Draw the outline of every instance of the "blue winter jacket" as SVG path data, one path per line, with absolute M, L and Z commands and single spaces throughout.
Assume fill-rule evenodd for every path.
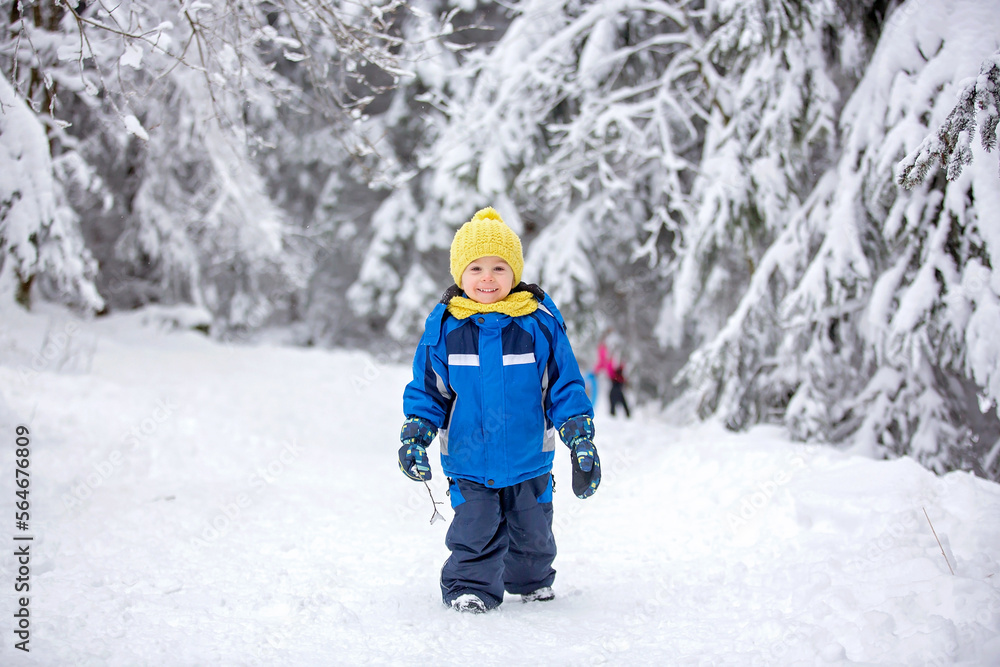
M 593 417 L 593 410 L 560 314 L 547 294 L 533 313 L 518 317 L 488 312 L 460 320 L 449 314 L 444 303 L 438 304 L 425 321 L 425 330 L 415 353 L 412 381 L 405 387 L 403 405 L 405 416 L 425 419 L 438 429 L 442 468 L 447 476 L 468 479 L 492 488 L 508 487 L 551 471 L 555 448 L 556 430 L 572 417 Z

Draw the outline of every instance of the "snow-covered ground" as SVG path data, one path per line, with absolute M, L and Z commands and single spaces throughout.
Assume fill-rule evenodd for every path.
M 83 323 L 51 309 L 31 316 L 6 306 L 0 317 L 0 514 L 3 518 L 1 664 L 46 665 L 620 664 L 693 665 L 1000 665 L 1000 486 L 960 473 L 937 477 L 909 460 L 880 462 L 789 441 L 770 427 L 734 435 L 713 424 L 676 426 L 649 412 L 627 420 L 598 412 L 598 444 L 604 467 L 603 487 L 587 502 L 569 492 L 569 455 L 556 459 L 557 600 L 527 606 L 511 595 L 499 611 L 481 616 L 462 615 L 442 607 L 437 584 L 447 523 L 432 524 L 429 492 L 398 473 L 396 451 L 407 368 L 370 355 L 261 345 L 219 345 L 194 332 L 166 332 L 133 314 Z M 15 650 L 16 602 L 14 447 L 16 424 L 30 428 L 30 654 Z M 445 502 L 444 483 L 435 460 L 434 496 Z M 953 576 L 924 515 L 924 509 L 945 546 Z

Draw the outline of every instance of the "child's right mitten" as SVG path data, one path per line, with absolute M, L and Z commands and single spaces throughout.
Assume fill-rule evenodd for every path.
M 436 434 L 436 428 L 426 420 L 418 417 L 408 417 L 401 430 L 400 439 L 403 445 L 398 449 L 399 465 L 402 472 L 409 478 L 416 481 L 423 481 L 430 480 L 432 476 L 426 449 Z

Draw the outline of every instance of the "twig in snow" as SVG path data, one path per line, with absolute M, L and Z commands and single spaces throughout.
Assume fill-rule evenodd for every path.
M 921 507 L 923 511 L 941 551 L 942 555 L 947 563 L 952 575 L 955 574 L 953 569 L 948 559 L 942 544 L 938 537 L 933 525 L 925 508 Z
M 436 506 L 444 503 L 434 500 L 431 490 L 425 479 L 424 484 L 427 489 L 429 495 L 433 505 L 433 510 L 434 512 L 430 520 L 430 524 L 433 525 L 437 521 L 441 520 L 441 521 L 445 520 L 444 516 L 439 513 Z

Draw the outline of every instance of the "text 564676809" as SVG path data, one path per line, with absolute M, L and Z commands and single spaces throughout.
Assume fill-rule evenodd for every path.
M 15 463 L 14 467 L 15 499 L 15 526 L 14 543 L 15 571 L 14 588 L 16 600 L 14 618 L 15 648 L 29 652 L 30 630 L 29 594 L 30 590 L 30 548 L 33 536 L 28 533 L 30 523 L 30 429 L 24 425 L 18 425 L 15 429 Z

